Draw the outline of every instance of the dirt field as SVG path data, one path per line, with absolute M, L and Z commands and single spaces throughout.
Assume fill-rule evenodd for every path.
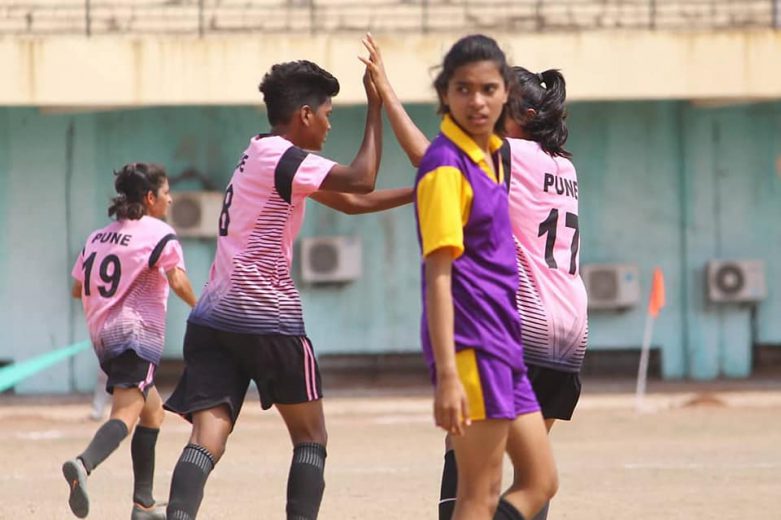
M 647 402 L 654 411 L 636 415 L 632 396 L 626 393 L 585 393 L 574 421 L 555 426 L 552 436 L 562 484 L 551 510 L 549 520 L 660 519 L 781 519 L 781 385 L 768 388 L 720 391 L 698 394 L 688 387 L 653 395 Z M 423 389 L 417 392 L 362 391 L 355 397 L 343 390 L 332 392 L 325 402 L 330 436 L 326 474 L 327 486 L 320 517 L 324 520 L 367 519 L 392 520 L 435 519 L 443 436 L 431 425 L 429 393 Z M 0 475 L 0 519 L 71 519 L 66 502 L 67 490 L 59 470 L 61 463 L 79 452 L 87 443 L 98 424 L 85 419 L 88 412 L 87 397 L 58 400 L 55 404 L 38 399 L 0 398 L 0 443 L 3 447 L 3 471 Z M 261 413 L 254 400 L 247 403 L 224 458 L 210 478 L 199 519 L 284 519 L 285 482 L 291 451 L 283 426 L 275 413 Z M 127 440 L 116 454 L 94 472 L 90 482 L 92 519 L 118 519 L 129 518 L 131 485 L 129 446 Z M 157 498 L 166 499 L 171 470 L 188 436 L 189 426 L 178 418 L 168 415 L 158 446 Z

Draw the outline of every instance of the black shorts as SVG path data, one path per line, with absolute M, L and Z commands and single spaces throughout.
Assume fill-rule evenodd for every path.
M 320 373 L 310 341 L 303 336 L 241 334 L 222 331 L 188 322 L 183 349 L 185 368 L 173 393 L 164 404 L 165 409 L 181 415 L 191 422 L 193 412 L 210 409 L 224 404 L 228 406 L 234 425 L 238 417 L 251 380 L 256 383 L 260 396 L 260 402 L 263 409 L 268 409 L 274 404 L 298 404 L 316 400 L 322 397 Z
M 579 373 L 573 373 L 561 371 L 536 365 L 527 365 L 529 379 L 537 397 L 544 419 L 570 420 L 580 397 L 581 389 L 581 383 Z
M 154 376 L 156 369 L 155 364 L 141 358 L 132 350 L 127 350 L 121 354 L 102 363 L 101 368 L 107 375 L 106 391 L 112 395 L 115 387 L 124 388 L 138 388 L 146 398 L 151 387 L 154 386 Z

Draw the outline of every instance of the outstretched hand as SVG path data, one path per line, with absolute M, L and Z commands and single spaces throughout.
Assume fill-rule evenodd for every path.
M 386 73 L 379 46 L 370 33 L 367 33 L 365 37 L 361 40 L 364 46 L 369 53 L 369 58 L 359 56 L 359 60 L 366 65 L 366 69 L 374 83 L 380 95 L 383 97 L 389 92 L 391 87 Z

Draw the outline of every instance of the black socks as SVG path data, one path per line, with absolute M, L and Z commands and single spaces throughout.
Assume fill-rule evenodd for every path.
M 525 520 L 523 515 L 510 503 L 503 498 L 500 498 L 496 512 L 494 516 L 494 520 Z
M 111 419 L 105 423 L 98 429 L 89 445 L 83 453 L 78 456 L 89 474 L 115 450 L 128 433 L 127 427 L 123 421 L 116 419 Z
M 155 504 L 153 496 L 153 484 L 155 465 L 155 450 L 159 429 L 148 428 L 138 425 L 133 436 L 131 444 L 131 454 L 133 466 L 134 480 L 133 502 L 148 508 Z
M 315 443 L 303 443 L 295 446 L 288 479 L 287 492 L 287 520 L 313 520 L 317 518 L 325 486 L 324 477 L 324 470 L 326 454 L 325 446 Z
M 547 502 L 539 512 L 534 516 L 533 520 L 547 520 L 547 518 L 550 502 Z
M 453 514 L 456 503 L 457 485 L 458 477 L 456 461 L 454 451 L 451 449 L 445 453 L 441 484 L 439 507 L 439 520 L 450 520 Z
M 188 444 L 184 449 L 175 467 L 172 478 L 167 514 L 167 520 L 195 520 L 199 508 L 202 500 L 206 481 L 215 464 L 213 456 L 206 448 L 195 444 Z

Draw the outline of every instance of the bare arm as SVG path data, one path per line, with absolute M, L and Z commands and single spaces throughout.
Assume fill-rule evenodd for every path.
M 458 375 L 454 337 L 454 316 L 451 279 L 453 252 L 448 246 L 432 251 L 425 259 L 425 265 L 427 321 L 436 367 L 435 418 L 436 424 L 452 434 L 459 435 L 464 434 L 464 427 L 469 424 L 469 411 L 465 393 Z
M 367 115 L 363 141 L 359 150 L 350 165 L 334 165 L 320 186 L 320 190 L 350 193 L 369 193 L 374 190 L 376 178 L 380 163 L 382 144 L 382 124 L 381 111 L 382 101 L 367 71 L 364 75 L 364 84 L 367 95 Z
M 186 303 L 191 307 L 195 306 L 196 300 L 191 284 L 187 275 L 183 270 L 177 267 L 166 272 L 167 279 L 172 290 Z
M 359 58 L 366 66 L 381 96 L 390 123 L 394 133 L 400 145 L 407 155 L 412 165 L 418 167 L 421 160 L 430 143 L 428 139 L 411 119 L 393 89 L 387 76 L 381 54 L 378 45 L 371 35 L 367 35 L 362 41 L 369 52 L 369 59 Z
M 82 294 L 83 287 L 81 282 L 79 281 L 74 281 L 71 291 L 71 296 L 76 299 L 80 299 Z
M 309 197 L 324 205 L 349 215 L 377 212 L 408 204 L 413 201 L 413 188 L 395 188 L 397 189 L 378 190 L 368 194 L 353 194 L 318 191 Z

